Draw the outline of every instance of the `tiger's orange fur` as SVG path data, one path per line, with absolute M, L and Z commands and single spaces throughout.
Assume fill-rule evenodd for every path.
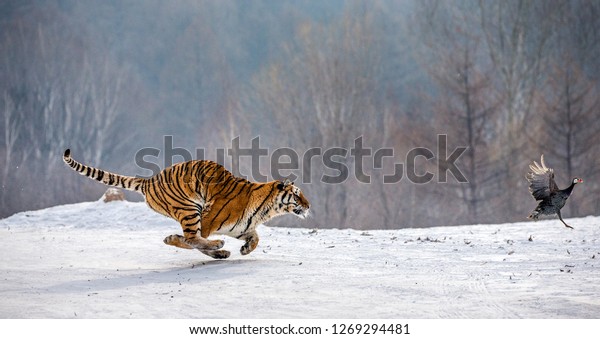
M 138 192 L 144 196 L 149 207 L 155 211 L 178 221 L 183 229 L 183 236 L 176 234 L 164 238 L 166 244 L 188 249 L 196 249 L 214 258 L 223 259 L 229 257 L 230 252 L 222 249 L 223 241 L 207 239 L 214 234 L 223 234 L 246 241 L 239 251 L 244 255 L 248 254 L 256 248 L 259 239 L 256 230 L 257 226 L 277 216 L 291 213 L 304 219 L 308 214 L 310 205 L 300 189 L 287 180 L 283 182 L 275 181 L 264 183 L 255 183 L 234 176 L 222 166 L 212 161 L 204 160 L 190 161 L 176 164 L 147 179 L 119 175 L 84 165 L 74 160 L 67 149 L 64 154 L 63 159 L 67 165 L 81 174 L 110 186 L 118 187 Z

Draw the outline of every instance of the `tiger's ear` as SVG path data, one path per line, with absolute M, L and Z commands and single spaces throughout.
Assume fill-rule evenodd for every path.
M 294 184 L 295 183 L 291 182 L 287 177 L 284 181 L 280 181 L 277 186 L 277 187 L 279 190 L 283 190 L 284 188 Z

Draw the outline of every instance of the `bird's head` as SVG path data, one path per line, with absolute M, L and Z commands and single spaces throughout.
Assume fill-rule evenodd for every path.
M 577 178 L 577 177 L 573 179 L 573 184 L 576 184 L 583 183 L 583 179 Z

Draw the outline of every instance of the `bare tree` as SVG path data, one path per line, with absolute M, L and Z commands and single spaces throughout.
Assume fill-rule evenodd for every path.
M 12 56 L 0 65 L 0 72 L 5 80 L 0 84 L 3 106 L 3 132 L 6 166 L 3 170 L 3 183 L 11 183 L 10 190 L 1 190 L 2 201 L 10 200 L 10 205 L 3 205 L 2 215 L 29 200 L 29 208 L 73 200 L 73 188 L 87 185 L 59 180 L 62 163 L 62 152 L 68 147 L 74 148 L 87 160 L 101 166 L 114 146 L 119 144 L 114 127 L 120 114 L 121 96 L 123 89 L 124 72 L 108 60 L 104 55 L 96 53 L 78 36 L 71 34 L 72 30 L 62 16 L 33 11 L 29 16 L 18 17 L 4 25 L 10 27 L 2 37 L 3 50 Z M 72 173 L 64 172 L 66 177 Z
M 464 220 L 472 223 L 478 221 L 483 215 L 482 210 L 494 197 L 495 193 L 488 188 L 495 185 L 496 177 L 491 170 L 493 161 L 492 151 L 494 147 L 493 140 L 489 135 L 492 129 L 491 122 L 496 109 L 493 98 L 490 94 L 490 81 L 486 74 L 480 71 L 474 62 L 473 56 L 476 52 L 476 46 L 463 46 L 463 48 L 448 50 L 452 55 L 447 55 L 443 58 L 435 75 L 442 88 L 442 94 L 437 105 L 437 114 L 441 115 L 437 122 L 442 124 L 439 128 L 453 137 L 454 142 L 467 147 L 467 151 L 461 158 L 459 162 L 468 182 L 455 184 L 449 183 L 450 187 L 458 187 L 457 193 L 467 207 Z
M 536 134 L 541 138 L 539 146 L 542 152 L 550 155 L 564 165 L 557 167 L 557 173 L 561 168 L 566 183 L 575 176 L 588 177 L 591 184 L 594 182 L 593 178 L 597 178 L 600 173 L 598 169 L 600 153 L 596 147 L 600 142 L 600 125 L 598 121 L 600 100 L 596 91 L 598 84 L 589 80 L 583 72 L 577 68 L 565 57 L 560 60 L 560 66 L 555 64 L 548 80 L 549 84 L 547 94 L 543 99 L 544 114 L 540 116 L 540 128 Z M 584 201 L 581 194 L 569 208 L 572 215 L 579 215 L 578 206 Z M 593 210 L 587 212 L 593 213 Z
M 498 81 L 496 86 L 501 103 L 498 124 L 503 132 L 501 139 L 503 144 L 501 162 L 504 167 L 504 185 L 506 193 L 524 189 L 522 170 L 528 160 L 522 156 L 528 144 L 525 135 L 525 125 L 530 116 L 536 91 L 539 87 L 542 70 L 545 64 L 550 40 L 553 34 L 556 21 L 556 15 L 561 9 L 563 2 L 555 2 L 549 7 L 545 1 L 512 0 L 508 1 L 485 1 L 479 0 L 480 22 L 490 59 L 494 66 Z M 525 210 L 513 194 L 504 194 L 505 210 L 522 214 Z
M 597 59 L 600 52 L 600 35 L 597 31 L 600 27 L 600 7 L 596 1 L 569 1 L 562 6 L 557 14 L 558 20 L 549 55 L 550 61 L 546 69 L 543 88 L 535 98 L 539 103 L 540 113 L 533 118 L 528 126 L 530 141 L 541 153 L 548 154 L 548 159 L 553 158 L 559 180 L 567 183 L 575 176 L 584 177 L 589 184 L 582 188 L 584 193 L 573 196 L 574 202 L 569 205 L 570 214 L 574 216 L 594 213 L 599 203 L 595 198 L 600 188 L 595 183 L 599 175 L 600 155 L 596 146 L 600 140 L 600 125 L 597 120 L 599 99 L 598 98 L 600 77 Z
M 18 115 L 16 114 L 16 110 L 14 102 L 11 97 L 5 90 L 2 100 L 4 104 L 3 107 L 3 112 L 4 120 L 3 118 L 4 146 L 4 153 L 5 165 L 2 177 L 2 183 L 6 185 L 8 176 L 10 172 L 11 164 L 13 159 L 13 155 L 16 150 L 17 143 L 21 129 L 21 122 Z
M 377 121 L 374 117 L 378 107 L 377 80 L 380 76 L 381 64 L 377 35 L 373 30 L 373 13 L 366 10 L 358 13 L 347 13 L 338 21 L 330 25 L 304 24 L 298 28 L 297 44 L 285 46 L 285 59 L 288 63 L 270 66 L 263 74 L 257 85 L 262 104 L 273 116 L 279 128 L 286 131 L 276 136 L 286 140 L 301 154 L 315 146 L 321 146 L 323 150 L 338 147 L 348 150 L 354 145 L 354 140 L 376 126 Z M 348 211 L 352 178 L 341 184 L 318 183 L 306 189 L 316 198 L 315 206 L 323 206 L 314 212 L 326 224 L 346 226 L 353 213 Z M 335 157 L 337 163 L 351 172 L 354 167 L 350 154 L 340 154 Z M 322 167 L 317 172 L 313 161 L 313 173 L 336 175 L 336 171 Z
M 433 126 L 440 134 L 447 134 L 453 143 L 468 147 L 466 152 L 458 161 L 468 183 L 450 182 L 433 186 L 430 200 L 445 194 L 453 201 L 462 200 L 462 206 L 454 206 L 455 210 L 453 214 L 461 216 L 456 222 L 476 222 L 484 218 L 488 221 L 493 213 L 489 203 L 496 198 L 498 192 L 493 189 L 499 177 L 493 167 L 496 144 L 494 138 L 493 118 L 497 110 L 497 100 L 494 96 L 490 65 L 486 63 L 484 38 L 478 29 L 478 23 L 471 14 L 472 2 L 466 1 L 450 3 L 435 1 L 426 1 L 418 3 L 419 20 L 414 24 L 423 47 L 417 51 L 422 64 L 430 76 L 439 94 L 435 96 L 422 96 L 424 101 L 431 102 L 434 120 Z

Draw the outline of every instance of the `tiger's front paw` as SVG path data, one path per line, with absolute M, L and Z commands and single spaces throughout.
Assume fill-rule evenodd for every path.
M 257 242 L 251 243 L 252 242 L 247 242 L 249 243 L 246 243 L 241 247 L 240 252 L 242 255 L 246 255 L 252 252 L 257 246 Z
M 176 246 L 176 245 L 181 243 L 182 237 L 177 235 L 171 235 L 164 238 L 163 242 L 168 245 Z

